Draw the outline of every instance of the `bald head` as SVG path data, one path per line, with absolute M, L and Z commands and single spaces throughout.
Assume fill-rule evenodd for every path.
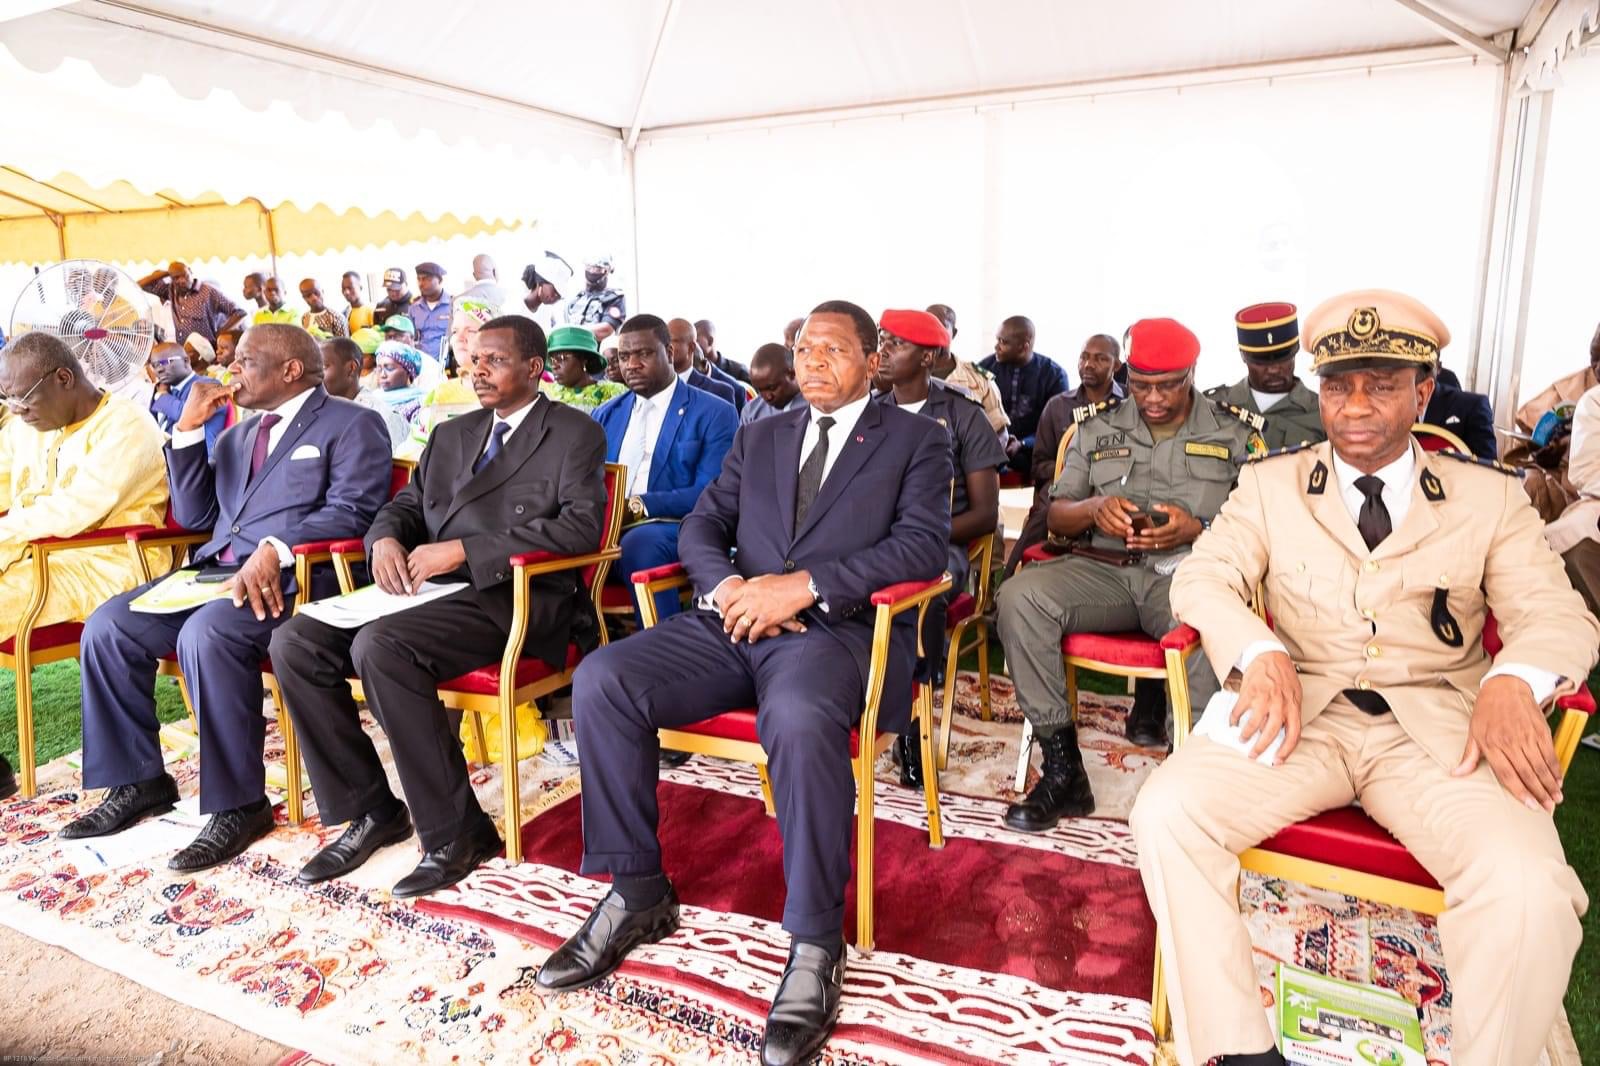
M 1024 316 L 1013 316 L 1004 320 L 997 331 L 995 347 L 995 356 L 999 362 L 1014 365 L 1026 364 L 1032 357 L 1035 338 L 1035 328 L 1031 320 Z
M 701 354 L 701 350 L 696 340 L 694 327 L 687 319 L 676 318 L 668 321 L 669 349 L 675 371 L 681 375 L 697 362 Z
M 708 319 L 701 319 L 694 323 L 696 341 L 708 362 L 719 363 L 720 359 L 717 352 L 715 323 Z
M 12 341 L 0 354 L 0 395 L 6 396 L 11 415 L 39 431 L 52 431 L 82 420 L 93 413 L 100 398 L 99 390 L 87 380 L 71 350 L 55 336 L 38 331 L 27 333 Z
M 953 339 L 957 332 L 956 323 L 956 314 L 950 306 L 942 303 L 936 303 L 928 306 L 925 310 L 941 321 L 945 326 Z
M 234 399 L 242 406 L 259 410 L 276 408 L 289 399 L 320 384 L 323 378 L 322 354 L 316 340 L 297 324 L 265 323 L 249 328 L 240 340 L 235 359 L 235 376 L 239 386 Z
M 797 336 L 804 323 L 804 318 L 794 318 L 785 327 L 783 333 L 785 345 L 792 350 Z
M 750 382 L 762 399 L 776 410 L 782 410 L 792 401 L 799 391 L 794 372 L 792 351 L 784 345 L 776 343 L 767 343 L 757 349 L 750 361 Z
M 475 280 L 492 280 L 497 279 L 497 267 L 492 257 L 486 254 L 479 254 L 474 257 L 472 263 L 473 274 Z

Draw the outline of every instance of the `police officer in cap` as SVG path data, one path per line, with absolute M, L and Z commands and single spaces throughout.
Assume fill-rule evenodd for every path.
M 1188 329 L 1172 319 L 1148 319 L 1135 323 L 1128 332 L 1129 394 L 1133 400 L 1085 419 L 1076 430 L 1047 515 L 1050 542 L 1065 551 L 1065 557 L 1025 568 L 1000 586 L 998 623 L 1018 701 L 1043 749 L 1043 775 L 1033 791 L 1004 813 L 1007 826 L 1032 833 L 1050 829 L 1063 817 L 1090 815 L 1095 804 L 1078 747 L 1066 686 L 1060 642 L 1067 633 L 1141 630 L 1158 639 L 1177 625 L 1167 598 L 1172 575 L 1230 494 L 1240 462 L 1265 446 L 1245 421 L 1206 402 L 1192 383 L 1200 342 Z M 1127 725 L 1128 739 L 1143 746 L 1164 746 L 1166 709 L 1160 682 L 1140 681 Z M 1189 658 L 1187 682 L 1192 706 L 1204 706 L 1219 684 L 1201 655 Z
M 1240 352 L 1247 370 L 1247 377 L 1231 386 L 1217 386 L 1205 392 L 1207 399 L 1256 417 L 1252 422 L 1271 450 L 1325 440 L 1320 418 L 1318 396 L 1299 380 L 1295 372 L 1296 356 L 1300 349 L 1297 308 L 1291 303 L 1273 301 L 1244 308 L 1235 315 Z
M 611 256 L 603 255 L 591 258 L 585 265 L 586 288 L 570 300 L 565 310 L 566 324 L 583 326 L 592 330 L 602 340 L 614 333 L 626 319 L 626 301 L 622 291 L 609 287 L 609 279 L 613 269 Z
M 373 321 L 381 325 L 394 316 L 409 316 L 414 297 L 407 285 L 407 274 L 403 268 L 393 267 L 385 270 L 383 276 L 386 298 L 379 303 L 373 312 Z

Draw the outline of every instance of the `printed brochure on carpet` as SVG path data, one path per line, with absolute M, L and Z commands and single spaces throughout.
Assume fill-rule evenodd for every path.
M 1280 1049 L 1288 1063 L 1304 1066 L 1426 1066 L 1422 1034 L 1416 1008 L 1399 994 L 1376 986 L 1339 980 L 1280 962 L 1277 971 L 1277 997 L 1280 1027 Z

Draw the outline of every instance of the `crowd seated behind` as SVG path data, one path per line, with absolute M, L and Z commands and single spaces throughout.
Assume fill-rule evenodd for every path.
M 911 732 L 911 687 L 943 668 L 945 606 L 972 582 L 969 548 L 1015 539 L 995 616 L 1018 704 L 1043 754 L 1038 782 L 998 817 L 1012 830 L 1037 834 L 1095 810 L 1063 664 L 1064 641 L 1086 633 L 1161 639 L 1185 623 L 1199 631 L 1183 677 L 1195 712 L 1224 686 L 1240 696 L 1234 717 L 1271 769 L 1201 737 L 1184 743 L 1144 784 L 1132 816 L 1144 886 L 1156 913 L 1181 1058 L 1275 1064 L 1232 891 L 1237 855 L 1299 819 L 1358 799 L 1452 894 L 1439 926 L 1458 1004 L 1455 1061 L 1470 1066 L 1536 1057 L 1579 942 L 1583 896 L 1549 819 L 1562 785 L 1542 705 L 1582 685 L 1600 647 L 1600 394 L 1590 365 L 1525 406 L 1528 463 L 1559 442 L 1566 514 L 1547 526 L 1495 452 L 1489 398 L 1459 390 L 1439 362 L 1450 331 L 1415 298 L 1377 289 L 1343 294 L 1301 318 L 1293 303 L 1260 302 L 1234 315 L 1243 379 L 1201 390 L 1196 333 L 1169 317 L 1084 340 L 1075 390 L 1021 315 L 1000 322 L 992 354 L 975 364 L 954 357 L 956 312 L 945 303 L 873 316 L 847 300 L 822 303 L 740 363 L 723 352 L 712 320 L 627 313 L 603 254 L 576 271 L 549 250 L 522 271 L 525 294 L 507 292 L 487 255 L 474 260 L 472 285 L 452 297 L 435 262 L 384 271 L 384 300 L 367 308 L 359 272 L 340 278 L 346 308 L 330 310 L 315 278 L 300 283 L 305 311 L 286 308 L 277 277 L 250 274 L 239 306 L 176 262 L 140 281 L 185 332 L 151 351 L 147 402 L 102 392 L 55 337 L 26 333 L 0 351 L 0 643 L 34 596 L 30 541 L 123 526 L 196 530 L 188 566 L 215 580 L 220 596 L 178 613 L 149 613 L 139 602 L 173 565 L 169 551 L 98 547 L 52 554 L 39 624 L 82 623 L 83 787 L 92 791 L 63 837 L 113 834 L 173 805 L 178 788 L 163 766 L 152 692 L 157 669 L 180 672 L 199 714 L 201 831 L 169 864 L 190 873 L 231 860 L 273 827 L 264 774 L 263 669 L 280 685 L 325 823 L 346 825 L 299 873 L 308 885 L 349 874 L 386 846 L 417 836 L 422 858 L 393 894 L 420 896 L 458 882 L 503 845 L 477 801 L 440 682 L 498 662 L 513 628 L 512 555 L 593 553 L 607 534 L 607 462 L 619 464 L 623 523 L 612 583 L 677 563 L 693 591 L 657 593 L 658 624 L 606 644 L 575 570 L 533 578 L 524 657 L 573 672 L 573 714 L 582 746 L 584 873 L 610 875 L 613 887 L 535 978 L 545 992 L 583 987 L 610 975 L 633 949 L 674 932 L 679 908 L 655 838 L 658 732 L 755 707 L 783 841 L 789 954 L 763 1039 L 763 1063 L 805 1062 L 833 1030 L 847 964 L 841 934 L 854 811 L 851 746 L 867 693 L 875 591 L 904 583 L 928 585 L 919 656 L 914 611 L 889 628 L 879 728 L 894 741 L 903 786 L 938 788 Z M 296 577 L 295 546 L 360 539 L 372 581 L 390 595 L 413 596 L 426 580 L 464 582 L 466 589 L 351 630 L 327 627 L 295 607 L 340 591 L 328 566 Z M 1129 742 L 1163 756 L 1182 723 L 1161 680 L 1139 680 L 1126 727 Z M 1001 477 L 1020 474 L 1036 496 L 1025 529 L 1001 527 Z M 1436 418 L 1480 454 L 1431 454 L 1412 441 L 1412 423 Z M 401 787 L 394 793 L 350 691 L 353 676 L 388 742 Z M 1504 648 L 1491 663 L 1480 637 L 1492 611 Z M 1295 375 L 1299 351 L 1310 353 L 1315 392 Z M 395 463 L 415 468 L 396 496 Z M 0 761 L 0 797 L 16 786 Z

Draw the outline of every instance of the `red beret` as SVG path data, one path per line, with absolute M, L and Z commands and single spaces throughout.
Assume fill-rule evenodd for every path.
M 1167 318 L 1142 319 L 1129 328 L 1125 358 L 1130 371 L 1146 374 L 1161 374 L 1190 369 L 1196 364 L 1200 351 L 1200 341 L 1190 330 L 1175 320 Z
M 881 330 L 920 346 L 932 348 L 949 347 L 951 340 L 949 332 L 940 320 L 928 312 L 919 310 L 891 310 L 884 311 L 879 324 Z

